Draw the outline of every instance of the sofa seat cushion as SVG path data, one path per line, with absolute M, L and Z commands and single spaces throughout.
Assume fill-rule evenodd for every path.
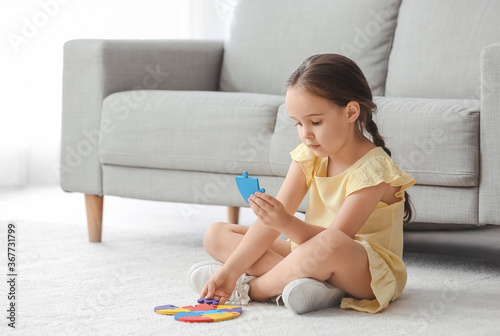
M 317 0 L 313 2 L 306 0 L 240 0 L 235 8 L 229 38 L 225 42 L 220 85 L 222 91 L 255 92 L 273 94 L 280 94 L 286 81 L 294 69 L 305 59 L 313 54 L 326 53 L 338 53 L 349 57 L 355 61 L 364 72 L 375 93 L 380 96 L 384 94 L 387 65 L 401 0 Z
M 455 187 L 469 187 L 478 186 L 479 178 L 479 118 L 480 102 L 475 100 L 430 99 L 374 97 L 379 109 L 374 118 L 377 123 L 381 135 L 385 137 L 387 147 L 392 151 L 393 157 L 403 170 L 413 175 L 418 184 Z
M 170 91 L 139 90 L 115 93 L 107 97 L 103 102 L 99 150 L 100 159 L 102 164 L 136 167 L 238 174 L 245 170 L 253 174 L 270 175 L 269 159 L 269 144 L 274 129 L 278 107 L 284 102 L 284 97 L 264 94 L 193 91 Z

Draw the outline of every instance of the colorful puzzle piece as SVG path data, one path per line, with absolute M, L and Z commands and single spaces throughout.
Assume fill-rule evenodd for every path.
M 240 312 L 233 312 L 225 311 L 217 309 L 213 309 L 215 310 L 204 311 L 182 312 L 175 315 L 174 317 L 177 321 L 188 322 L 216 322 L 228 320 L 233 319 L 240 316 Z
M 242 311 L 242 307 L 240 306 L 235 306 L 223 305 L 219 305 L 218 304 L 217 309 L 220 310 L 231 312 L 237 312 L 241 313 Z
M 169 305 L 165 305 L 163 306 L 159 306 L 154 308 L 155 312 L 159 314 L 166 315 L 174 315 L 180 312 L 187 312 L 192 311 L 188 308 L 178 307 L 177 306 Z
M 258 178 L 250 177 L 248 177 L 248 175 L 247 171 L 243 171 L 242 176 L 237 176 L 235 177 L 236 183 L 241 194 L 247 203 L 249 203 L 248 198 L 253 194 L 258 191 L 264 193 L 265 193 L 265 189 L 264 188 L 260 188 L 259 185 Z
M 192 306 L 186 306 L 180 307 L 173 305 L 166 305 L 155 307 L 154 311 L 159 314 L 166 315 L 174 315 L 175 320 L 183 322 L 196 322 L 200 323 L 205 322 L 216 322 L 228 320 L 236 318 L 240 316 L 242 312 L 242 306 L 236 306 L 212 304 L 208 303 L 218 303 L 218 300 L 207 300 L 203 298 L 198 300 L 199 304 Z
M 217 305 L 201 304 L 196 304 L 198 305 L 190 306 L 185 306 L 181 308 L 188 309 L 191 311 L 206 311 L 210 310 L 217 309 Z
M 173 305 L 167 305 L 155 307 L 155 312 L 159 314 L 168 315 L 174 315 L 181 312 L 203 311 L 205 311 L 217 309 L 216 305 L 201 304 L 197 304 L 199 305 L 178 307 Z
M 201 298 L 196 301 L 200 304 L 204 304 L 202 303 L 213 305 L 218 305 L 219 301 L 220 300 L 210 299 Z

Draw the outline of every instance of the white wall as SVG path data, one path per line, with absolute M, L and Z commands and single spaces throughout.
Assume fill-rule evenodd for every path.
M 58 183 L 58 173 L 56 167 L 60 155 L 62 68 L 62 47 L 66 41 L 80 38 L 125 39 L 201 38 L 222 39 L 227 35 L 228 19 L 237 0 L 48 0 L 26 1 L 0 0 L 1 49 L 0 60 L 0 186 L 51 183 Z

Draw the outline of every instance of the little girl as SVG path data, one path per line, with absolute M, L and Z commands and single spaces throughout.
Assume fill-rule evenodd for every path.
M 286 105 L 290 116 L 295 122 L 302 144 L 291 152 L 292 162 L 283 184 L 276 197 L 258 192 L 250 197 L 250 206 L 258 219 L 249 227 L 219 222 L 211 225 L 204 236 L 204 248 L 216 261 L 202 262 L 191 267 L 188 276 L 191 287 L 206 298 L 245 304 L 250 300 L 263 301 L 273 298 L 282 299 L 286 307 L 299 314 L 337 305 L 371 313 L 379 312 L 400 295 L 406 283 L 406 268 L 402 259 L 403 241 L 403 223 L 411 220 L 412 212 L 408 194 L 405 190 L 416 183 L 412 176 L 400 170 L 391 157 L 372 117 L 376 109 L 370 88 L 360 68 L 350 59 L 337 54 L 322 54 L 309 57 L 293 72 L 286 85 Z M 309 193 L 305 222 L 294 215 L 309 189 Z M 281 233 L 290 239 L 286 240 L 278 238 Z M 370 134 L 371 141 L 365 135 Z

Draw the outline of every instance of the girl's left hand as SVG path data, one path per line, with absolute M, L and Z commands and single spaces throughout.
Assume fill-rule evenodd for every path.
M 271 195 L 259 192 L 257 192 L 249 197 L 249 201 L 251 208 L 261 222 L 274 229 L 278 230 L 285 225 L 290 222 L 290 214 L 286 210 L 281 202 L 272 196 Z

